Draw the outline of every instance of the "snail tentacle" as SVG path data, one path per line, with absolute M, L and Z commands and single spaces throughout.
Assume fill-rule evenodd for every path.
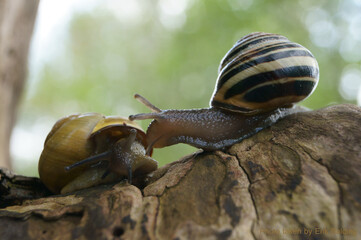
M 133 121 L 134 120 L 138 120 L 155 119 L 159 119 L 164 118 L 164 116 L 161 111 L 160 113 L 144 113 L 132 115 L 129 116 L 129 120 Z
M 150 109 L 151 109 L 152 112 L 159 112 L 163 111 L 151 103 L 147 99 L 142 96 L 138 94 L 135 94 L 134 97 L 136 99 L 140 102 L 142 103 Z
M 132 115 L 129 116 L 129 120 L 133 121 L 134 120 L 139 120 L 154 119 L 158 119 L 165 118 L 164 111 L 155 106 L 148 100 L 144 97 L 139 94 L 135 94 L 134 97 L 140 102 L 150 109 L 153 112 L 149 113 L 143 113 Z
M 87 163 L 98 161 L 105 160 L 109 160 L 109 159 L 111 155 L 111 151 L 108 151 L 95 155 L 80 161 L 68 166 L 67 166 L 63 168 L 67 171 L 69 171 L 74 168 Z
M 137 133 L 135 129 L 132 129 L 131 128 L 130 133 L 127 139 L 126 145 L 124 147 L 127 152 L 128 149 L 129 151 L 133 143 L 136 139 L 136 135 Z
M 136 130 L 131 128 L 129 138 L 128 136 L 126 144 L 124 148 L 124 151 L 130 151 L 131 149 L 131 147 L 136 139 Z M 129 184 L 131 184 L 132 180 L 132 162 L 135 161 L 131 159 L 127 159 L 126 162 L 129 163 L 125 165 L 127 165 L 128 179 Z

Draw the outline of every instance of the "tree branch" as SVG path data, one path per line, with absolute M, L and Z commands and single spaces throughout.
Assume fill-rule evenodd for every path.
M 359 239 L 361 235 L 361 138 L 361 108 L 351 105 L 339 105 L 315 111 L 300 113 L 289 116 L 269 128 L 223 152 L 196 153 L 160 168 L 150 176 L 144 190 L 125 183 L 100 186 L 79 191 L 72 194 L 51 196 L 18 202 L 14 205 L 0 210 L 0 227 L 0 236 L 6 240 L 16 237 L 53 239 L 60 236 L 64 239 L 83 238 L 112 239 L 120 237 L 124 239 L 326 239 Z M 1 191 L 1 198 L 5 197 Z

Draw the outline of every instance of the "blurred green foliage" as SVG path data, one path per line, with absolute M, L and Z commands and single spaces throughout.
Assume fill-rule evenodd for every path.
M 344 102 L 338 91 L 339 80 L 343 69 L 348 63 L 340 55 L 337 44 L 330 47 L 318 47 L 310 38 L 310 12 L 317 10 L 326 13 L 329 21 L 337 27 L 339 35 L 345 34 L 345 23 L 338 15 L 341 1 L 331 0 L 312 1 L 308 0 L 291 1 L 285 0 L 241 0 L 237 1 L 227 0 L 195 0 L 183 1 L 187 6 L 183 12 L 177 14 L 164 12 L 162 5 L 166 1 L 138 1 L 141 5 L 141 14 L 135 19 L 125 20 L 116 15 L 116 11 L 100 6 L 93 11 L 76 15 L 72 19 L 69 32 L 65 42 L 59 42 L 59 46 L 63 46 L 64 51 L 46 63 L 41 71 L 41 77 L 36 84 L 35 93 L 23 103 L 21 117 L 33 120 L 41 116 L 51 116 L 53 120 L 75 112 L 100 112 L 107 115 L 127 115 L 150 111 L 133 99 L 133 94 L 138 93 L 149 99 L 152 103 L 162 109 L 180 108 L 198 108 L 207 107 L 214 88 L 219 62 L 225 54 L 239 38 L 251 32 L 260 31 L 278 33 L 309 48 L 318 60 L 320 67 L 320 82 L 314 94 L 301 104 L 314 109 L 324 107 L 330 104 Z M 196 150 L 184 145 L 179 145 L 161 149 L 156 149 L 154 157 L 163 165 Z M 145 129 L 149 121 L 140 123 Z

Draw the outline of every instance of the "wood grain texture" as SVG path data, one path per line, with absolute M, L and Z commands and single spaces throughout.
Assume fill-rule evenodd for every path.
M 0 233 L 1 239 L 21 238 L 26 239 L 361 239 L 361 229 L 361 108 L 351 105 L 338 105 L 315 111 L 301 113 L 290 116 L 252 137 L 224 151 L 202 153 L 198 152 L 158 169 L 148 179 L 145 187 L 141 189 L 126 183 L 100 186 L 65 195 L 56 195 L 24 201 L 0 210 Z

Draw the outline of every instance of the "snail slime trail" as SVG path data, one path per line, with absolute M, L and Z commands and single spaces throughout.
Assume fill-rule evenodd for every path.
M 293 105 L 307 98 L 316 88 L 319 77 L 319 70 L 317 61 L 309 50 L 299 44 L 290 41 L 284 36 L 268 33 L 256 32 L 243 37 L 229 50 L 220 63 L 219 72 L 214 92 L 210 102 L 210 108 L 183 110 L 162 110 L 156 107 L 143 97 L 137 94 L 134 97 L 151 109 L 153 113 L 145 113 L 128 116 L 130 120 L 154 119 L 147 129 L 146 138 L 150 148 L 160 148 L 179 143 L 185 143 L 206 150 L 215 150 L 225 148 L 243 140 L 268 127 L 287 115 L 304 110 Z

